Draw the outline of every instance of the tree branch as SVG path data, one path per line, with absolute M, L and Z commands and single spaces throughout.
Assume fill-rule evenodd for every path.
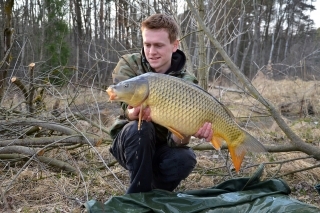
M 31 63 L 30 65 L 29 63 L 29 89 L 27 102 L 28 108 L 30 113 L 33 113 L 34 112 L 33 99 L 35 90 L 34 85 L 34 71 L 35 63 Z
M 29 100 L 28 99 L 28 92 L 25 86 L 20 80 L 18 77 L 15 76 L 11 78 L 11 82 L 17 86 L 22 92 L 25 98 L 25 101 Z

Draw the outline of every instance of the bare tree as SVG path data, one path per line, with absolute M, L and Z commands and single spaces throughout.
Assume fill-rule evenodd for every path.
M 207 72 L 207 66 L 205 54 L 205 37 L 201 25 L 200 26 L 198 22 L 198 48 L 199 56 L 198 61 L 199 59 L 198 75 L 199 85 L 206 90 L 207 90 L 208 77 Z M 203 21 L 205 16 L 204 2 L 203 0 L 198 0 L 198 9 L 200 17 L 201 17 Z
M 261 39 L 260 34 L 260 29 L 261 20 L 260 16 L 261 12 L 261 7 L 257 2 L 257 0 L 254 0 L 253 4 L 254 10 L 254 23 L 253 40 L 253 44 L 250 61 L 251 61 L 249 73 L 246 73 L 249 78 L 252 78 L 255 74 L 255 70 L 259 69 L 259 56 L 258 58 L 259 53 L 260 39 Z
M 4 39 L 4 51 L 3 49 L 4 55 L 4 59 L 1 61 L 0 66 L 0 102 L 1 104 L 4 95 L 6 84 L 6 80 L 8 69 L 9 69 L 12 57 L 11 50 L 13 42 L 14 29 L 12 26 L 12 12 L 14 4 L 14 0 L 6 0 L 4 4 L 4 13 L 5 21 L 4 19 L 5 26 L 4 33 L 3 31 Z
M 83 45 L 82 47 L 83 39 L 83 26 L 81 8 L 81 0 L 72 0 L 74 5 L 75 15 L 74 20 L 73 18 L 74 34 L 74 38 L 76 50 L 76 70 L 75 81 L 78 82 L 79 80 L 79 68 L 82 64 L 81 62 L 83 58 Z

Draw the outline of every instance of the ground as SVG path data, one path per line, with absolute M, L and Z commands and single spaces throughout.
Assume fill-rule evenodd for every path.
M 128 172 L 118 164 L 109 152 L 111 142 L 107 133 L 86 121 L 77 119 L 73 124 L 82 131 L 93 133 L 104 139 L 102 144 L 97 147 L 56 145 L 46 152 L 45 156 L 55 158 L 67 162 L 79 171 L 77 175 L 68 173 L 62 170 L 40 162 L 35 157 L 32 161 L 22 158 L 6 159 L 4 155 L 0 155 L 0 186 L 1 192 L 0 209 L 15 212 L 81 212 L 80 205 L 88 200 L 95 199 L 104 202 L 113 195 L 123 195 L 128 184 Z M 239 174 L 233 171 L 228 158 L 226 150 L 222 150 L 222 154 L 214 150 L 195 150 L 198 163 L 192 174 L 179 185 L 177 191 L 212 187 L 226 180 L 237 177 L 250 177 L 261 163 L 266 164 L 262 179 L 281 178 L 287 182 L 292 192 L 290 196 L 303 202 L 311 204 L 320 208 L 320 196 L 315 189 L 316 185 L 320 184 L 320 161 L 298 151 L 260 154 L 250 154 L 246 156 Z M 269 100 L 282 111 L 283 118 L 299 137 L 313 145 L 315 149 L 320 149 L 319 117 L 320 113 L 320 93 L 319 88 L 320 82 L 314 81 L 305 82 L 300 80 L 291 80 L 273 81 L 262 77 L 254 80 L 254 84 L 262 95 Z M 242 93 L 229 91 L 221 89 L 211 89 L 210 92 L 214 95 L 232 111 L 240 125 L 266 145 L 288 145 L 290 142 L 264 108 L 255 100 Z M 75 104 L 77 110 L 82 112 L 85 116 L 91 120 L 99 123 L 106 128 L 110 126 L 119 111 L 118 105 L 114 103 L 107 103 L 107 94 L 84 89 L 80 91 Z M 194 147 L 205 142 L 193 139 L 189 146 Z M 61 103 L 60 110 L 66 110 Z M 309 113 L 310 106 L 312 106 L 313 113 Z M 53 100 L 47 103 L 47 108 L 51 104 Z

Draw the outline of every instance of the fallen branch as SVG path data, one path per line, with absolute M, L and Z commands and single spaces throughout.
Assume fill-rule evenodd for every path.
M 0 159 L 4 160 L 5 159 L 15 159 L 13 160 L 23 159 L 27 158 L 27 156 L 22 154 L 0 154 Z
M 229 92 L 244 93 L 246 93 L 244 91 L 231 88 L 224 87 L 220 86 L 214 86 L 215 89 L 224 90 L 222 91 Z
M 301 157 L 292 159 L 277 161 L 263 163 L 266 165 L 277 164 L 282 164 L 294 161 L 307 159 L 314 158 L 311 156 L 305 156 L 307 157 Z M 253 165 L 248 167 L 248 168 L 258 166 L 261 164 L 255 164 Z
M 98 124 L 91 120 L 79 113 L 75 113 L 73 114 L 79 118 L 79 119 L 84 120 L 91 124 L 91 125 L 96 127 L 109 135 L 110 135 L 110 131 L 107 129 Z M 111 138 L 110 139 L 111 141 Z
M 72 166 L 66 162 L 56 159 L 43 156 L 38 156 L 33 159 L 38 159 L 38 161 L 39 161 L 53 167 L 60 168 L 60 169 L 73 174 L 78 174 L 78 171 Z M 5 160 L 3 159 L 20 160 L 20 161 L 22 160 L 26 161 L 30 159 L 31 156 L 30 155 L 22 154 L 0 154 L 0 159 Z
M 1 140 L 0 143 L 0 147 L 13 146 L 11 145 L 32 146 L 46 146 L 52 144 L 56 144 L 57 142 L 61 143 L 65 143 L 69 145 L 80 144 L 86 144 L 90 143 L 94 146 L 98 146 L 102 142 L 102 138 L 94 137 L 91 135 L 86 134 L 84 138 L 82 135 L 61 136 L 44 137 L 36 138 L 13 139 L 7 140 Z
M 28 155 L 35 155 L 42 149 L 28 148 L 30 147 L 20 146 L 8 146 L 0 148 L 0 154 L 5 154 L 16 153 Z
M 37 126 L 32 126 L 32 127 L 28 129 L 25 133 L 20 136 L 19 139 L 21 139 L 24 135 L 28 136 L 37 133 L 35 132 L 39 132 L 41 129 L 41 127 Z
M 16 119 L 8 120 L 0 120 L 0 125 L 12 125 L 19 126 L 23 125 L 38 126 L 51 130 L 57 131 L 67 135 L 73 135 L 78 134 L 78 132 L 68 127 L 58 123 L 48 121 L 44 121 L 31 118 L 14 118 Z
M 272 178 L 278 178 L 286 175 L 293 174 L 299 172 L 309 170 L 318 167 L 320 167 L 320 164 L 313 166 L 305 168 L 298 170 L 293 171 L 282 175 L 277 176 L 281 169 L 283 164 L 299 160 L 301 160 L 313 158 L 313 156 L 308 156 L 304 157 L 301 157 L 292 159 L 277 161 L 271 162 L 267 162 L 263 164 L 266 165 L 271 165 L 278 164 L 280 165 L 278 169 L 274 173 L 274 175 L 272 175 Z M 253 165 L 246 167 L 248 168 L 258 166 L 261 164 L 255 164 Z
M 264 145 L 264 146 L 268 152 L 275 152 L 273 153 L 280 152 L 287 152 L 300 151 L 299 148 L 296 147 L 290 144 L 286 145 L 276 145 L 278 146 L 272 145 Z M 206 150 L 215 150 L 213 146 L 211 144 L 207 143 L 202 143 L 204 144 L 201 144 L 193 146 L 192 147 L 193 150 L 197 150 L 201 151 Z M 227 147 L 224 143 L 223 146 L 222 145 L 221 149 L 227 149 Z
M 38 156 L 34 159 L 37 159 L 41 162 L 53 167 L 60 168 L 60 169 L 73 174 L 78 174 L 78 170 L 73 166 L 66 162 L 56 159 L 43 156 Z
M 7 201 L 7 197 L 3 191 L 2 192 L 2 188 L 0 188 L 0 192 L 2 199 L 1 198 L 3 205 L 4 203 L 4 209 L 7 210 L 11 209 Z
M 289 175 L 300 172 L 310 170 L 315 168 L 320 167 L 320 164 L 316 164 L 316 165 L 309 167 L 298 170 L 292 171 L 275 177 L 277 177 L 277 178 Z

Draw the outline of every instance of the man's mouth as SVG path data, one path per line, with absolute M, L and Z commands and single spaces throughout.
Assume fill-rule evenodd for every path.
M 160 57 L 152 57 L 154 58 L 149 58 L 150 61 L 155 61 L 160 59 Z

